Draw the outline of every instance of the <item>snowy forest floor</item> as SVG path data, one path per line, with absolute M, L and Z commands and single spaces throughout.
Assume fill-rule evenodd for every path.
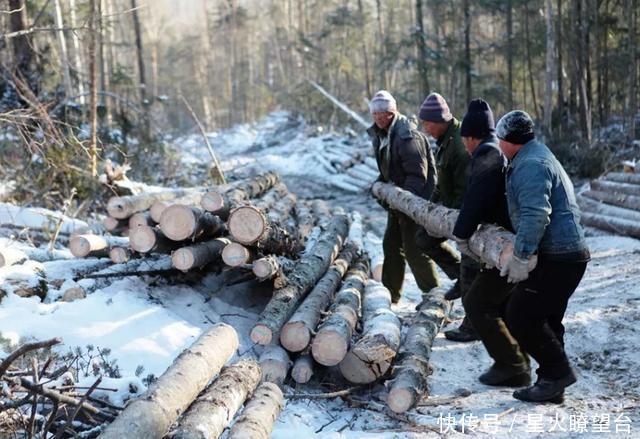
M 452 437 L 465 434 L 471 437 L 537 437 L 552 434 L 556 437 L 600 437 L 604 435 L 638 437 L 640 428 L 640 286 L 640 241 L 595 233 L 587 239 L 593 256 L 582 283 L 570 301 L 565 320 L 567 349 L 579 381 L 568 389 L 563 405 L 521 403 L 511 397 L 512 389 L 493 388 L 480 384 L 476 377 L 492 363 L 481 343 L 452 343 L 439 334 L 434 344 L 429 397 L 405 415 L 394 415 L 385 408 L 382 385 L 356 389 L 344 398 L 302 398 L 300 394 L 319 394 L 349 387 L 334 379 L 331 369 L 318 374 L 309 384 L 298 386 L 288 381 L 284 393 L 290 396 L 273 432 L 273 438 Z M 257 348 L 253 346 L 248 335 L 270 293 L 269 286 L 250 280 L 222 288 L 229 275 L 223 272 L 194 279 L 125 278 L 97 290 L 85 299 L 69 303 L 55 301 L 61 293 L 51 290 L 43 303 L 36 297 L 25 299 L 9 293 L 0 304 L 0 336 L 14 343 L 21 339 L 63 337 L 65 345 L 61 351 L 89 345 L 110 349 L 110 357 L 116 361 L 122 378 L 113 378 L 108 385 L 120 390 L 107 396 L 116 404 L 144 390 L 143 376 L 161 374 L 177 355 L 207 327 L 220 320 L 234 326 L 241 338 L 238 356 L 255 355 Z M 278 170 L 291 191 L 303 198 L 324 198 L 350 212 L 358 210 L 366 229 L 381 237 L 387 216 L 367 192 L 345 183 L 340 172 L 330 172 L 315 159 L 336 147 L 367 151 L 368 143 L 364 137 L 314 132 L 299 119 L 278 112 L 254 126 L 242 126 L 210 137 L 221 156 L 224 169 L 242 174 L 254 168 Z M 197 178 L 205 173 L 201 164 L 209 158 L 196 135 L 178 141 L 186 171 Z M 407 269 L 404 296 L 394 309 L 403 319 L 405 331 L 411 320 L 413 310 L 421 297 L 412 275 Z M 34 268 L 27 265 L 0 268 L 0 280 L 32 276 Z M 62 262 L 43 262 L 48 277 L 66 278 Z M 458 300 L 452 310 L 449 326 L 456 326 L 464 313 Z M 94 380 L 88 373 L 84 380 L 89 386 Z M 452 283 L 441 273 L 445 286 Z

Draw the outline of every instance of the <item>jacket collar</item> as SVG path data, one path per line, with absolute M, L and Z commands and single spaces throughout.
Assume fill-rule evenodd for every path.
M 497 137 L 493 134 L 491 134 L 482 140 L 478 146 L 474 151 L 471 157 L 475 157 L 479 152 L 482 147 L 486 146 L 495 148 L 499 150 L 499 145 Z
M 460 128 L 461 123 L 454 117 L 449 123 L 447 129 L 443 135 L 436 141 L 437 145 L 444 148 L 448 145 L 456 130 Z
M 390 126 L 390 137 L 392 138 L 397 135 L 403 139 L 408 139 L 412 138 L 411 128 L 411 124 L 407 118 L 403 114 L 397 113 L 392 122 Z M 387 133 L 385 131 L 377 127 L 377 126 L 374 122 L 367 130 L 367 132 L 371 137 L 376 136 L 384 135 Z

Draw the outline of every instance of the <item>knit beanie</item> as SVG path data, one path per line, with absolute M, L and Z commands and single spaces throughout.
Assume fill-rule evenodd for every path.
M 481 99 L 475 99 L 470 102 L 468 108 L 467 112 L 464 117 L 461 126 L 461 137 L 472 137 L 478 139 L 483 139 L 490 135 L 495 129 L 493 113 L 488 103 Z
M 533 130 L 534 126 L 533 120 L 526 112 L 519 110 L 514 110 L 504 115 L 498 122 L 496 129 L 496 134 L 498 138 L 517 145 L 523 145 L 536 137 Z
M 384 90 L 379 90 L 374 96 L 369 103 L 369 107 L 370 113 L 381 112 L 397 112 L 397 108 L 396 101 L 392 95 L 388 92 Z
M 422 104 L 419 113 L 419 118 L 424 121 L 437 122 L 441 122 L 445 123 L 450 121 L 453 117 L 446 101 L 439 93 L 431 93 Z

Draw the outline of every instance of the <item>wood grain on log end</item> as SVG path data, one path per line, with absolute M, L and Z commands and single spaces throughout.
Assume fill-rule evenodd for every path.
M 261 259 L 254 261 L 252 268 L 253 273 L 255 274 L 257 278 L 262 279 L 271 277 L 273 273 L 273 265 L 268 258 L 262 258 Z
M 139 212 L 132 215 L 129 219 L 129 228 L 134 229 L 138 227 L 146 226 L 150 226 L 155 223 L 151 220 L 148 212 Z
M 260 324 L 256 324 L 253 328 L 250 335 L 252 342 L 262 345 L 267 345 L 271 343 L 273 336 L 272 331 L 266 325 Z
M 345 342 L 344 336 L 338 332 L 330 331 L 324 331 L 321 337 L 316 337 L 312 344 L 312 350 L 313 358 L 319 363 L 326 366 L 334 366 L 340 363 L 344 358 L 348 350 L 348 346 Z
M 390 390 L 387 399 L 387 404 L 391 410 L 397 413 L 403 413 L 410 409 L 416 403 L 414 393 L 411 389 L 403 388 L 394 388 Z
M 166 201 L 157 201 L 149 208 L 149 214 L 151 218 L 155 223 L 159 223 L 163 212 L 173 203 Z
M 224 207 L 224 199 L 223 195 L 216 191 L 211 191 L 203 194 L 201 201 L 201 207 L 206 210 L 214 213 L 220 210 Z
M 266 218 L 259 210 L 252 206 L 243 206 L 235 209 L 230 215 L 228 221 L 229 233 L 239 242 L 248 245 L 256 242 L 262 237 L 267 227 Z
M 309 345 L 311 339 L 311 335 L 308 329 L 303 322 L 288 322 L 283 327 L 280 337 L 280 341 L 283 347 L 292 352 L 300 352 Z
M 197 219 L 193 211 L 189 206 L 174 204 L 169 207 L 163 212 L 160 225 L 162 231 L 166 237 L 174 241 L 182 241 L 190 238 L 196 228 L 197 223 Z
M 146 226 L 142 226 L 131 230 L 129 238 L 130 240 L 130 247 L 134 250 L 141 253 L 146 253 L 150 251 L 154 246 L 156 242 L 156 235 L 152 227 Z
M 374 382 L 388 371 L 391 365 L 391 359 L 389 360 L 378 362 L 366 362 L 362 360 L 351 350 L 340 363 L 339 368 L 343 376 L 350 382 L 356 384 L 366 384 Z
M 109 215 L 117 219 L 124 219 L 128 217 L 127 211 L 128 203 L 120 197 L 111 197 L 108 201 L 107 206 L 107 210 Z
M 111 261 L 117 264 L 120 263 L 124 263 L 130 260 L 130 252 L 127 248 L 121 247 L 114 247 L 110 249 L 109 254 Z
M 224 247 L 222 254 L 222 258 L 225 264 L 232 267 L 236 267 L 248 264 L 251 258 L 251 254 L 249 250 L 241 244 L 232 242 Z
M 89 255 L 93 251 L 97 251 L 105 249 L 107 246 L 106 240 L 100 236 L 94 235 L 76 235 L 69 241 L 69 249 L 75 257 L 84 257 Z
M 193 267 L 195 262 L 195 258 L 193 252 L 188 249 L 181 248 L 174 251 L 171 256 L 172 260 L 172 265 L 179 270 L 186 271 Z

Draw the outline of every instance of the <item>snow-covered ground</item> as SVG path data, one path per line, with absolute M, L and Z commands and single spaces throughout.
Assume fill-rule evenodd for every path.
M 491 364 L 481 343 L 452 343 L 439 334 L 433 349 L 429 396 L 406 415 L 393 415 L 385 409 L 383 385 L 353 391 L 347 398 L 300 398 L 298 394 L 337 391 L 331 370 L 324 371 L 309 384 L 300 387 L 291 382 L 284 390 L 290 396 L 273 433 L 274 438 L 350 438 L 373 437 L 398 438 L 450 436 L 491 437 L 596 437 L 605 436 L 640 437 L 640 325 L 640 241 L 601 234 L 588 238 L 593 259 L 580 286 L 572 298 L 565 319 L 567 349 L 580 381 L 568 389 L 562 405 L 531 405 L 511 398 L 512 389 L 497 389 L 480 384 L 476 377 Z M 242 341 L 236 356 L 256 355 L 257 351 L 249 339 L 249 332 L 271 291 L 253 281 L 229 282 L 228 273 L 212 273 L 198 279 L 127 278 L 98 286 L 86 299 L 68 303 L 58 300 L 67 280 L 89 263 L 102 268 L 100 260 L 31 263 L 0 268 L 0 283 L 4 286 L 16 280 L 42 276 L 60 287 L 50 289 L 44 302 L 36 297 L 20 298 L 8 290 L 0 305 L 0 336 L 16 343 L 19 339 L 62 337 L 65 345 L 57 348 L 60 352 L 89 345 L 110 349 L 110 358 L 116 359 L 121 378 L 110 379 L 107 386 L 120 389 L 108 395 L 117 404 L 145 389 L 144 377 L 161 374 L 183 350 L 210 324 L 221 321 L 234 325 Z M 290 189 L 302 197 L 325 198 L 346 210 L 360 212 L 366 231 L 381 236 L 385 221 L 384 211 L 370 198 L 363 186 L 343 182 L 344 170 L 329 160 L 330 169 L 317 156 L 347 150 L 369 151 L 365 136 L 344 136 L 334 133 L 321 133 L 287 114 L 277 113 L 261 122 L 210 136 L 227 169 L 274 169 L 280 171 Z M 407 270 L 404 296 L 395 309 L 408 325 L 420 294 L 411 273 Z M 195 136 L 181 139 L 186 167 L 208 160 L 208 153 Z M 459 300 L 453 308 L 451 325 L 457 325 L 462 312 Z M 81 382 L 91 383 L 91 374 Z

